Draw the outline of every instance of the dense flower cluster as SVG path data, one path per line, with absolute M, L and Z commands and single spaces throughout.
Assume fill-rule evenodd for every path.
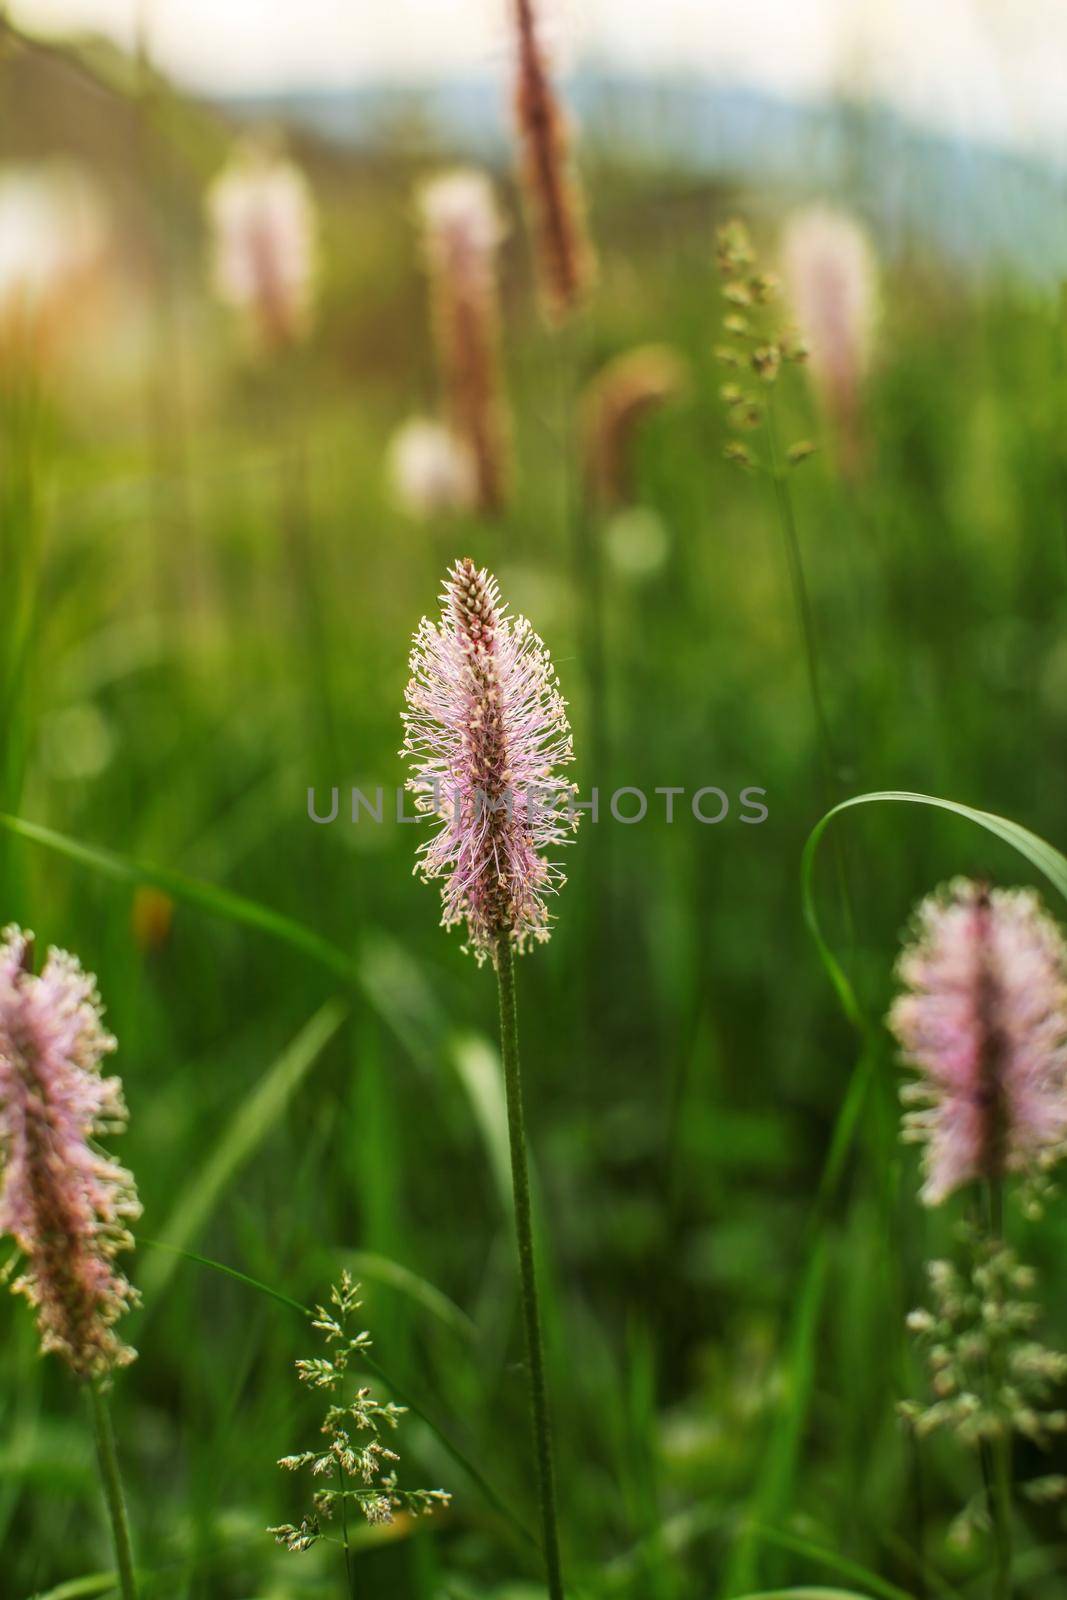
M 439 820 L 438 830 L 421 846 L 418 870 L 426 880 L 443 878 L 443 925 L 467 922 L 469 947 L 480 961 L 494 954 L 498 938 L 506 935 L 519 950 L 550 935 L 546 897 L 564 881 L 560 869 L 542 853 L 565 840 L 577 825 L 577 815 L 568 802 L 575 790 L 557 771 L 574 759 L 565 703 L 546 647 L 524 618 L 513 619 L 502 604 L 496 580 L 465 558 L 456 562 L 445 581 L 440 622 L 423 619 L 414 637 L 403 750 L 413 770 L 408 782 L 420 811 Z
M 346 1271 L 330 1292 L 331 1310 L 320 1306 L 312 1325 L 325 1335 L 330 1355 L 297 1361 L 298 1379 L 309 1388 L 326 1391 L 332 1397 L 320 1430 L 328 1440 L 326 1447 L 281 1457 L 278 1465 L 292 1472 L 307 1468 L 315 1478 L 333 1478 L 333 1484 L 315 1491 L 312 1510 L 297 1524 L 283 1524 L 267 1530 L 294 1553 L 308 1549 L 323 1537 L 322 1523 L 351 1503 L 370 1524 L 391 1524 L 397 1512 L 426 1516 L 449 1503 L 451 1496 L 442 1490 L 408 1490 L 399 1488 L 395 1466 L 400 1458 L 382 1439 L 396 1430 L 406 1408 L 374 1399 L 368 1388 L 362 1387 L 346 1402 L 343 1392 L 350 1367 L 371 1348 L 368 1332 L 350 1333 L 350 1322 L 360 1307 L 359 1288 Z
M 219 299 L 244 316 L 263 346 L 273 348 L 291 343 L 306 331 L 310 319 L 316 267 L 316 223 L 311 193 L 303 173 L 294 164 L 257 143 L 242 142 L 210 188 L 207 203 L 214 236 L 214 283 Z
M 1067 1133 L 1067 947 L 1060 931 L 1031 890 L 991 890 L 965 879 L 925 899 L 918 909 L 914 934 L 901 956 L 898 971 L 905 990 L 892 1006 L 888 1021 L 917 1077 L 903 1092 L 914 1108 L 906 1118 L 906 1136 L 924 1144 L 925 1201 L 934 1205 L 962 1185 L 978 1180 L 998 1180 L 1008 1172 L 1039 1173 L 1062 1154 Z
M 104 1027 L 95 981 L 70 954 L 52 949 L 39 976 L 31 970 L 33 937 L 9 926 L 0 940 L 0 1153 L 4 1159 L 0 1184 L 0 1231 L 12 1235 L 26 1262 L 13 1287 L 35 1307 L 43 1350 L 58 1352 L 79 1377 L 100 1377 L 133 1359 L 135 1352 L 118 1339 L 113 1325 L 136 1302 L 135 1292 L 115 1264 L 116 1255 L 132 1245 L 127 1225 L 141 1214 L 131 1174 L 96 1148 L 96 1136 L 122 1130 L 126 1117 L 119 1078 L 101 1076 L 100 1063 L 117 1045 Z
M 1035 1275 L 1002 1242 L 965 1231 L 969 1259 L 963 1268 L 947 1260 L 932 1261 L 927 1267 L 933 1307 L 912 1312 L 907 1326 L 925 1349 L 934 1399 L 930 1405 L 906 1404 L 904 1411 L 921 1435 L 943 1428 L 953 1431 L 967 1444 L 976 1445 L 1014 1431 L 1043 1446 L 1052 1435 L 1067 1432 L 1067 1411 L 1049 1404 L 1055 1389 L 1067 1379 L 1067 1355 L 1047 1348 L 1033 1336 L 1039 1307 L 1027 1298 L 1035 1286 Z

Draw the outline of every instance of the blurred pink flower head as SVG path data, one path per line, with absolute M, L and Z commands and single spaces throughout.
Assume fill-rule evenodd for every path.
M 495 578 L 466 559 L 456 561 L 445 582 L 440 621 L 422 620 L 414 638 L 402 753 L 412 766 L 408 784 L 419 811 L 438 820 L 438 830 L 420 846 L 417 870 L 425 880 L 443 878 L 443 926 L 467 922 L 468 947 L 480 962 L 495 955 L 498 938 L 508 937 L 521 953 L 531 940 L 544 941 L 551 931 L 547 900 L 564 882 L 560 867 L 542 854 L 565 841 L 577 825 L 573 786 L 556 770 L 574 760 L 565 703 L 547 649 L 524 618 L 512 618 L 502 604 Z
M 214 263 L 213 280 L 219 298 L 246 318 L 262 343 L 270 349 L 290 344 L 303 335 L 310 325 L 317 262 L 315 209 L 307 179 L 294 163 L 256 142 L 242 142 L 208 190 L 207 207 L 213 230 Z
M 891 1008 L 888 1021 L 918 1079 L 904 1090 L 904 1099 L 917 1107 L 906 1115 L 905 1136 L 925 1144 L 923 1200 L 935 1205 L 963 1184 L 1041 1170 L 1063 1153 L 1067 1120 L 1067 948 L 1060 930 L 1030 890 L 989 890 L 965 879 L 924 899 L 917 911 L 914 934 L 901 955 L 897 972 L 905 988 Z
M 543 35 L 543 7 L 530 0 L 514 0 L 516 52 L 515 120 L 519 151 L 519 174 L 534 244 L 542 310 L 547 321 L 554 326 L 566 320 L 586 298 L 597 277 L 597 260 L 586 228 L 585 197 L 572 156 L 571 128 L 553 82 Z
M 782 265 L 788 298 L 808 353 L 809 367 L 818 396 L 841 432 L 844 451 L 853 455 L 858 447 L 858 412 L 862 387 L 871 361 L 878 302 L 878 268 L 873 246 L 860 224 L 847 214 L 823 205 L 814 205 L 794 214 L 787 223 L 782 248 Z
M 429 418 L 414 417 L 408 420 L 394 434 L 388 450 L 388 475 L 394 499 L 400 508 L 413 517 L 427 519 L 440 514 L 472 509 L 475 503 L 475 485 L 473 465 L 469 452 L 446 426 Z
M 118 1339 L 113 1325 L 136 1301 L 136 1293 L 115 1265 L 116 1254 L 132 1245 L 127 1225 L 141 1214 L 132 1175 L 96 1147 L 97 1136 L 122 1130 L 126 1117 L 119 1078 L 101 1076 L 100 1063 L 117 1045 L 104 1027 L 95 981 L 71 955 L 51 948 L 39 976 L 31 971 L 32 937 L 11 926 L 0 936 L 0 1151 L 3 1161 L 0 1183 L 0 1233 L 11 1234 L 26 1262 L 13 1288 L 35 1308 L 43 1351 L 58 1352 L 80 1378 L 98 1377 L 134 1359 L 135 1352 Z
M 456 169 L 423 184 L 418 197 L 425 253 L 431 284 L 435 338 L 451 432 L 468 457 L 473 473 L 473 503 L 485 513 L 499 512 L 505 500 L 509 473 L 507 418 L 499 367 L 499 322 L 497 255 L 506 231 L 489 178 L 475 169 Z

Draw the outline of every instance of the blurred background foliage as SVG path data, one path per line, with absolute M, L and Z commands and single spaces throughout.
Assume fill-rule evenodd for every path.
M 93 171 L 111 215 L 108 269 L 81 296 L 46 364 L 5 361 L 2 390 L 4 809 L 68 835 L 229 888 L 310 926 L 354 958 L 355 986 L 253 928 L 115 881 L 24 838 L 2 840 L 3 910 L 98 971 L 132 1115 L 120 1152 L 139 1177 L 145 1240 L 169 1241 L 311 1303 L 346 1262 L 360 1276 L 380 1367 L 416 1406 L 400 1445 L 410 1472 L 455 1494 L 447 1516 L 361 1536 L 359 1592 L 394 1600 L 522 1600 L 539 1592 L 531 1547 L 440 1441 L 443 1432 L 527 1527 L 534 1522 L 491 983 L 438 928 L 437 896 L 411 878 L 415 833 L 389 819 L 410 635 L 458 553 L 486 563 L 550 645 L 573 713 L 579 786 L 766 788 L 765 824 L 666 822 L 657 803 L 641 824 L 582 826 L 552 943 L 519 967 L 522 1031 L 540 1209 L 565 1543 L 576 1596 L 700 1600 L 793 1581 L 873 1594 L 979 1594 L 988 1551 L 950 1545 L 949 1522 L 979 1485 L 975 1462 L 939 1439 L 914 1452 L 894 1406 L 919 1380 L 902 1331 L 927 1258 L 948 1242 L 953 1214 L 919 1212 L 914 1159 L 896 1144 L 896 1067 L 884 1045 L 839 1183 L 817 1206 L 820 1178 L 859 1051 L 800 920 L 799 854 L 824 805 L 798 635 L 770 485 L 725 463 L 714 227 L 743 211 L 768 263 L 798 193 L 775 181 L 738 186 L 595 145 L 583 161 L 602 279 L 586 314 L 560 337 L 542 328 L 510 172 L 497 173 L 512 227 L 503 253 L 504 369 L 515 416 L 517 492 L 506 518 L 414 521 L 391 503 L 383 462 L 396 425 L 437 403 L 426 289 L 413 229 L 412 185 L 453 157 L 402 126 L 363 153 L 294 133 L 321 214 L 323 275 L 314 330 L 300 349 L 257 363 L 208 291 L 202 192 L 230 150 L 233 122 L 109 49 L 34 48 L 8 36 L 0 72 L 0 137 L 6 162 L 68 156 Z M 783 392 L 787 429 L 824 447 L 791 478 L 836 755 L 834 796 L 883 787 L 942 793 L 1009 816 L 1062 843 L 1067 654 L 1064 626 L 1067 356 L 1060 293 L 1017 270 L 960 264 L 911 231 L 878 234 L 883 306 L 865 404 L 866 470 L 846 481 L 801 374 Z M 116 1413 L 147 1593 L 232 1600 L 340 1593 L 330 1549 L 290 1557 L 263 1530 L 293 1513 L 295 1486 L 274 1465 L 312 1422 L 291 1363 L 314 1348 L 298 1313 L 242 1283 L 146 1242 L 137 1254 L 139 1361 L 117 1386 Z M 106 1593 L 71 1581 L 109 1567 L 86 1424 L 65 1373 L 39 1359 L 25 1305 L 0 1299 L 0 1518 L 4 1595 Z M 1023 882 L 1028 870 L 997 842 L 931 812 L 870 808 L 839 823 L 856 927 L 841 926 L 829 850 L 818 880 L 827 925 L 874 1017 L 885 1008 L 899 931 L 916 897 L 958 871 Z M 576 398 L 609 358 L 653 340 L 685 358 L 689 386 L 637 434 L 630 506 L 601 515 L 582 492 Z M 1067 1340 L 1067 1214 L 1057 1201 L 1041 1223 L 1012 1223 L 1041 1272 L 1051 1334 Z M 1028 1508 L 1018 1593 L 1059 1595 L 1060 1513 Z M 589 565 L 599 574 L 604 716 L 593 725 Z M 349 785 L 388 794 L 384 825 L 344 820 Z M 339 822 L 312 826 L 305 794 L 342 788 Z M 831 197 L 863 213 L 864 196 L 845 170 Z

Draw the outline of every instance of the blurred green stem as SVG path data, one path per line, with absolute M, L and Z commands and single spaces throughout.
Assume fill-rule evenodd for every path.
M 985 1477 L 993 1536 L 995 1559 L 991 1592 L 994 1600 L 1010 1600 L 1013 1555 L 1012 1522 L 1011 1437 L 1007 1429 L 1003 1429 L 983 1449 L 983 1473 Z M 1003 1195 L 1001 1180 L 995 1177 L 987 1183 L 988 1229 L 991 1240 L 998 1244 L 1003 1243 Z M 991 1366 L 988 1376 L 990 1390 L 994 1392 L 1003 1380 L 998 1363 Z
M 102 1386 L 95 1381 L 88 1384 L 93 1416 L 98 1461 L 102 1485 L 111 1523 L 120 1590 L 123 1600 L 136 1600 L 137 1594 L 126 1505 L 119 1469 L 110 1412 Z
M 802 636 L 807 680 L 819 741 L 824 781 L 828 791 L 833 787 L 834 761 L 830 732 L 820 689 L 813 609 L 805 575 L 793 503 L 780 448 L 772 400 L 769 396 L 766 412 L 766 426 L 775 494 L 782 528 L 791 585 Z M 828 792 L 826 804 L 833 804 L 834 795 Z
M 531 1397 L 545 1568 L 550 1600 L 565 1600 L 559 1548 L 550 1423 L 542 1335 L 536 1280 L 533 1233 L 519 1053 L 513 945 L 507 931 L 497 937 L 496 956 L 500 1017 L 501 1049 L 505 1080 L 515 1217 Z
M 830 809 L 838 800 L 835 754 L 820 686 L 814 613 L 804 567 L 787 467 L 780 446 L 773 404 L 773 394 L 769 392 L 766 410 L 766 429 L 776 501 L 781 524 L 792 591 L 803 643 L 806 676 L 819 745 L 822 801 L 825 808 Z M 842 908 L 849 944 L 854 942 L 855 921 L 843 849 L 839 841 L 835 842 Z

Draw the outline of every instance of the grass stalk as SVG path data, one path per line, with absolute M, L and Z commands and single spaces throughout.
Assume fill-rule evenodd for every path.
M 105 1393 L 97 1381 L 88 1385 L 93 1418 L 98 1462 L 102 1486 L 111 1524 L 121 1600 L 137 1600 L 129 1525 L 110 1412 Z
M 820 685 L 814 613 L 803 562 L 794 507 L 778 437 L 772 401 L 768 398 L 766 428 L 776 503 L 778 510 L 794 602 L 802 638 L 807 683 L 818 738 L 825 802 L 832 805 L 835 762 L 831 737 Z
M 504 1069 L 516 1231 L 531 1400 L 545 1570 L 550 1600 L 564 1600 L 545 1364 L 537 1286 L 520 1064 L 513 946 L 506 932 L 498 937 L 496 951 L 502 1060 Z
M 340 1492 L 342 1540 L 346 1575 L 346 1592 L 351 1597 L 355 1597 L 355 1589 L 349 1536 L 347 1502 L 347 1479 L 342 1462 L 337 1461 L 337 1472 Z
M 837 766 L 832 737 L 821 689 L 815 616 L 804 566 L 793 500 L 788 479 L 788 468 L 780 446 L 772 396 L 768 394 L 766 414 L 766 430 L 774 489 L 795 608 L 802 640 L 806 679 L 819 748 L 820 787 L 822 803 L 827 810 L 837 802 Z M 843 847 L 835 840 L 836 863 L 844 925 L 850 947 L 855 942 L 855 919 Z
M 1005 1428 L 985 1446 L 983 1454 L 983 1475 L 985 1479 L 994 1549 L 994 1563 L 991 1579 L 991 1600 L 1010 1600 L 1012 1589 L 1011 1576 L 1013 1561 L 1013 1521 L 1011 1467 L 1011 1433 Z M 991 1178 L 987 1185 L 988 1230 L 991 1240 L 998 1244 L 1003 1241 L 1003 1194 L 1000 1178 Z M 997 1364 L 990 1369 L 988 1377 L 991 1391 L 999 1384 L 1002 1376 Z

